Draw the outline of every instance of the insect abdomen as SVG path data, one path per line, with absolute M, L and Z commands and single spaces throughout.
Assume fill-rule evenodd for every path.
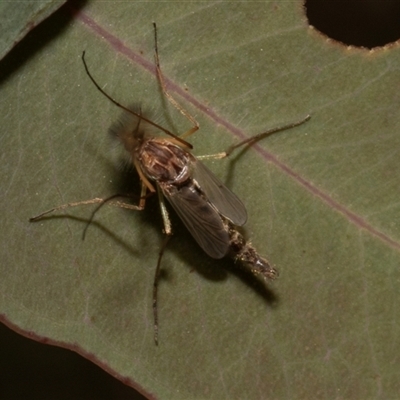
M 226 223 L 227 229 L 229 230 L 230 240 L 230 247 L 232 256 L 237 260 L 240 261 L 243 266 L 247 268 L 256 276 L 260 275 L 265 279 L 274 279 L 278 277 L 278 271 L 273 267 L 270 264 L 265 258 L 261 257 L 253 246 L 245 240 L 245 239 L 237 229 L 237 228 L 230 223 Z

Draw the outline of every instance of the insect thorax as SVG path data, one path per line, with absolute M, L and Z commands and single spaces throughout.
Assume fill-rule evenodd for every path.
M 179 184 L 184 182 L 190 178 L 191 170 L 191 164 L 194 158 L 189 152 L 168 140 L 164 139 L 155 138 L 145 141 L 143 144 L 139 154 L 139 159 L 143 172 L 150 178 L 158 182 L 163 182 L 168 183 Z

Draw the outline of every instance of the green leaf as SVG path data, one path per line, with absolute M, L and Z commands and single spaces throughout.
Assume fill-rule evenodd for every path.
M 66 2 L 65 0 L 51 1 L 26 0 L 24 1 L 4 1 L 0 2 L 0 16 L 2 21 L 0 33 L 0 60 L 37 25 L 53 13 Z
M 395 397 L 400 389 L 397 376 L 399 265 L 399 150 L 398 76 L 399 52 L 394 48 L 370 52 L 331 43 L 306 25 L 300 2 L 216 3 L 208 2 L 91 2 L 77 10 L 73 4 L 42 24 L 2 61 L 1 75 L 2 119 L 2 207 L 4 211 L 1 244 L 1 320 L 38 339 L 73 349 L 147 395 L 162 398 L 348 398 Z M 301 127 L 271 136 L 232 159 L 206 163 L 245 203 L 250 217 L 245 230 L 253 245 L 281 271 L 280 280 L 266 286 L 244 273 L 229 260 L 212 260 L 203 253 L 175 215 L 171 213 L 175 234 L 167 247 L 162 263 L 164 274 L 159 283 L 160 346 L 153 343 L 152 284 L 162 236 L 162 222 L 156 198 L 149 199 L 144 213 L 104 207 L 97 214 L 84 242 L 80 239 L 92 208 L 72 208 L 33 225 L 27 219 L 58 204 L 106 196 L 125 189 L 140 194 L 138 178 L 120 171 L 114 145 L 106 131 L 121 112 L 94 88 L 86 75 L 80 57 L 85 49 L 88 66 L 100 85 L 123 104 L 139 103 L 160 123 L 180 133 L 190 128 L 190 123 L 172 107 L 165 108 L 153 66 L 153 21 L 157 21 L 161 64 L 171 93 L 199 122 L 202 129 L 191 138 L 195 154 L 217 153 L 238 140 L 311 114 L 313 119 Z

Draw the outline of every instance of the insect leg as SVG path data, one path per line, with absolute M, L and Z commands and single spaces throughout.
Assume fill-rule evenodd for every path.
M 45 211 L 40 214 L 30 218 L 29 219 L 30 222 L 35 222 L 41 219 L 47 215 L 51 213 L 69 208 L 83 205 L 87 205 L 103 203 L 109 199 L 97 198 L 76 202 L 72 202 L 61 205 Z M 137 206 L 117 201 L 118 202 L 112 202 L 108 204 L 116 206 L 123 208 L 127 208 L 137 210 L 141 207 Z
M 183 115 L 194 125 L 188 131 L 179 136 L 181 138 L 186 138 L 191 135 L 195 133 L 199 128 L 199 124 L 193 116 L 186 110 L 168 93 L 163 75 L 161 69 L 160 65 L 158 49 L 157 28 L 156 23 L 153 22 L 155 39 L 155 58 L 157 74 L 162 90 L 164 94 L 171 104 Z
M 153 282 L 153 307 L 154 329 L 154 340 L 156 345 L 158 345 L 158 288 L 158 283 L 161 267 L 161 260 L 168 242 L 172 234 L 172 227 L 167 209 L 166 208 L 163 195 L 159 187 L 157 186 L 158 191 L 159 203 L 162 217 L 163 221 L 165 237 L 162 245 L 160 250 Z
M 119 197 L 134 197 L 132 196 L 117 194 L 113 195 L 107 198 L 96 198 L 84 201 L 77 202 L 73 202 L 65 204 L 55 207 L 29 219 L 30 222 L 35 222 L 41 219 L 47 215 L 51 213 L 73 207 L 84 205 L 99 204 L 93 211 L 85 227 L 83 232 L 82 239 L 85 239 L 86 232 L 94 217 L 97 211 L 105 204 L 112 205 L 118 207 L 132 210 L 136 210 L 140 211 L 144 209 L 145 205 L 147 187 L 142 183 L 142 188 L 140 200 L 139 205 L 135 205 L 119 201 L 110 201 L 113 199 Z
M 210 155 L 196 156 L 199 159 L 222 159 L 227 157 L 236 149 L 240 147 L 245 145 L 250 146 L 258 141 L 263 139 L 268 136 L 275 133 L 296 127 L 308 121 L 312 116 L 308 115 L 300 120 L 292 123 L 270 129 L 265 132 L 256 135 L 246 139 L 240 142 L 230 146 L 226 151 Z
M 76 202 L 72 202 L 68 203 L 58 206 L 43 212 L 33 217 L 29 218 L 29 222 L 35 222 L 41 219 L 47 215 L 51 213 L 69 208 L 78 206 L 95 204 L 99 204 L 98 208 L 97 207 L 95 212 L 99 208 L 107 202 L 116 197 L 130 197 L 126 195 L 117 194 L 107 198 L 95 198 L 88 200 Z M 145 199 L 141 198 L 139 205 L 135 205 L 119 201 L 113 201 L 108 203 L 108 205 L 116 206 L 116 207 L 128 209 L 133 210 L 138 210 L 140 211 L 144 209 Z
M 139 205 L 134 205 L 127 203 L 122 202 L 118 202 L 109 203 L 110 205 L 114 205 L 119 207 L 124 208 L 141 211 L 145 208 L 145 204 L 146 198 L 147 187 L 144 182 L 142 182 L 141 189 L 141 194 L 140 196 Z M 100 208 L 109 201 L 117 197 L 132 197 L 134 196 L 116 194 L 107 198 L 94 209 L 83 231 L 82 238 L 84 241 L 87 230 L 92 222 L 95 215 Z

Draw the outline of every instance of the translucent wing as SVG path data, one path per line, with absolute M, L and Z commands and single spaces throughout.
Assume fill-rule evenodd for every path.
M 227 253 L 229 249 L 230 238 L 228 233 L 223 224 L 221 217 L 218 212 L 200 193 L 193 185 L 187 185 L 173 191 L 169 190 L 167 191 L 160 185 L 165 196 L 199 245 L 210 257 L 217 259 L 224 257 Z
M 244 225 L 247 220 L 247 212 L 241 200 L 216 177 L 203 163 L 197 160 L 193 164 L 193 179 L 197 182 L 199 187 L 208 199 L 222 215 L 231 221 L 236 225 L 240 226 Z

